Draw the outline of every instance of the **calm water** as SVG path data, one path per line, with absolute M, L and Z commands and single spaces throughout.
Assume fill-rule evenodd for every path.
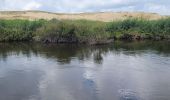
M 47 45 L 43 44 L 23 43 L 0 43 L 0 100 L 170 100 L 170 42 L 123 42 L 116 42 L 109 45 L 103 46 L 99 46 L 67 45 Z

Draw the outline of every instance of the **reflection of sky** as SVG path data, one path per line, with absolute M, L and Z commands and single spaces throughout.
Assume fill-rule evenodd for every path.
M 30 61 L 32 66 L 33 65 L 37 63 L 33 61 L 31 61 L 26 57 L 21 55 L 19 56 L 9 56 L 6 61 L 6 62 L 1 61 L 0 64 L 0 100 L 28 100 L 32 98 L 39 99 L 40 99 L 39 94 L 39 89 L 38 85 L 40 80 L 41 80 L 40 78 L 43 73 L 40 71 L 36 69 L 38 68 L 33 67 L 29 68 L 30 66 Z M 32 59 L 32 60 L 36 60 L 34 56 Z
M 41 56 L 36 56 L 32 54 L 28 57 L 21 54 L 8 56 L 5 61 L 0 59 L 0 100 L 117 100 L 123 94 L 119 91 L 125 91 L 124 93 L 131 91 L 136 93 L 135 96 L 143 98 L 147 100 L 158 100 L 163 99 L 170 98 L 169 94 L 170 90 L 170 81 L 168 76 L 170 73 L 170 67 L 167 66 L 170 65 L 170 58 L 161 56 L 153 53 L 145 52 L 144 54 L 136 55 L 127 55 L 122 51 L 118 53 L 113 52 L 109 52 L 103 56 L 103 64 L 96 64 L 94 61 L 92 56 L 87 59 L 80 61 L 75 57 L 71 60 L 70 64 L 59 64 L 53 59 L 47 58 L 41 54 Z

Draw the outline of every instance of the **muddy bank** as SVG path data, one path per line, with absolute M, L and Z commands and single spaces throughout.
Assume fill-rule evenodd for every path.
M 129 40 L 133 41 L 140 40 L 138 41 L 143 40 L 154 40 L 158 41 L 165 40 L 170 40 L 170 36 L 156 35 L 148 35 L 150 34 L 142 35 L 137 35 L 129 34 L 125 34 L 119 37 L 115 37 L 116 40 Z
M 148 40 L 161 41 L 165 40 L 170 41 L 170 36 L 159 36 L 143 35 L 135 35 L 129 34 L 125 34 L 119 37 L 113 37 L 100 39 L 90 38 L 85 39 L 81 39 L 75 36 L 60 36 L 62 37 L 50 36 L 46 37 L 38 41 L 45 43 L 49 43 L 64 44 L 84 44 L 95 45 L 99 45 L 108 44 L 114 42 L 115 40 L 126 41 L 141 41 Z M 35 41 L 37 41 L 36 39 Z
M 115 39 L 114 38 L 100 39 L 89 39 L 91 38 L 84 39 L 80 39 L 74 36 L 69 36 L 71 37 L 67 36 L 58 37 L 52 36 L 54 37 L 46 37 L 40 40 L 35 40 L 33 41 L 38 41 L 44 43 L 50 43 L 65 44 L 76 44 L 74 43 L 79 44 L 84 44 L 95 45 L 99 45 L 106 44 L 114 42 Z

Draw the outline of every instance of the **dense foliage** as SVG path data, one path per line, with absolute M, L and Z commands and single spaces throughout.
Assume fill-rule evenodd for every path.
M 157 37 L 164 38 L 169 38 L 170 34 L 170 18 L 166 18 L 168 19 L 153 20 L 149 20 L 135 19 L 130 19 L 118 22 L 111 22 L 108 29 L 110 32 L 114 33 L 115 36 L 120 37 L 126 34 L 135 35 L 140 36 L 144 38 L 159 38 Z
M 37 30 L 36 29 L 42 26 L 45 21 L 43 20 L 34 21 L 22 20 L 0 20 L 0 41 L 28 41 L 33 40 L 31 39 L 35 36 L 34 35 L 33 33 Z
M 163 39 L 170 38 L 170 18 L 165 18 L 167 19 L 153 20 L 133 19 L 129 19 L 121 21 L 109 22 L 90 21 L 84 20 L 59 20 L 53 19 L 49 21 L 43 20 L 30 21 L 26 20 L 0 20 L 0 41 L 24 41 L 37 40 L 44 41 L 48 40 L 50 42 L 82 42 L 97 41 L 110 39 L 114 38 L 115 39 Z
M 36 34 L 37 38 L 35 39 L 45 40 L 50 37 L 51 40 L 48 41 L 63 42 L 69 41 L 72 42 L 82 42 L 93 41 L 97 41 L 102 39 L 106 39 L 112 36 L 111 32 L 107 31 L 107 23 L 101 22 L 92 21 L 80 20 L 75 21 L 67 20 L 59 21 L 54 19 L 48 22 L 42 27 L 38 29 L 37 28 Z

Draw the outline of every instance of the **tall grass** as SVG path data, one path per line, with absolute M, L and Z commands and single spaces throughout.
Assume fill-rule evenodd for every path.
M 131 37 L 138 36 L 142 38 L 147 38 L 151 39 L 158 38 L 170 38 L 170 18 L 165 18 L 167 19 L 154 20 L 134 19 L 129 19 L 121 21 L 107 22 L 94 21 L 82 20 L 59 20 L 53 19 L 49 21 L 43 20 L 32 21 L 24 20 L 0 20 L 0 41 L 23 41 L 38 40 L 42 41 L 47 40 L 49 40 L 53 42 L 65 42 L 69 41 L 74 42 L 80 42 L 97 41 L 106 40 L 114 38 L 121 39 L 122 37 L 131 36 Z M 123 38 L 126 39 L 128 38 Z
M 115 22 L 110 22 L 109 25 L 108 31 L 112 32 L 117 37 L 119 37 L 126 34 L 137 35 L 145 37 L 149 36 L 153 38 L 156 37 L 160 37 L 160 36 L 164 38 L 169 37 L 170 35 L 170 18 L 166 18 L 168 19 L 152 20 L 135 19 L 128 19 L 123 21 Z
M 73 38 L 77 40 L 78 42 L 95 41 L 108 38 L 111 37 L 112 33 L 108 31 L 107 33 L 107 23 L 103 22 L 90 21 L 84 20 L 75 20 L 77 21 L 66 20 L 60 21 L 56 20 L 52 20 L 52 21 L 47 22 L 44 26 L 38 29 L 37 28 L 36 35 L 40 40 L 43 40 L 47 38 L 52 37 L 59 40 L 62 38 L 67 40 Z
M 43 25 L 45 21 L 43 20 L 34 21 L 22 20 L 0 20 L 0 41 L 28 41 L 33 39 L 31 38 L 35 36 L 34 35 L 33 33 L 37 30 L 37 28 L 42 26 Z

